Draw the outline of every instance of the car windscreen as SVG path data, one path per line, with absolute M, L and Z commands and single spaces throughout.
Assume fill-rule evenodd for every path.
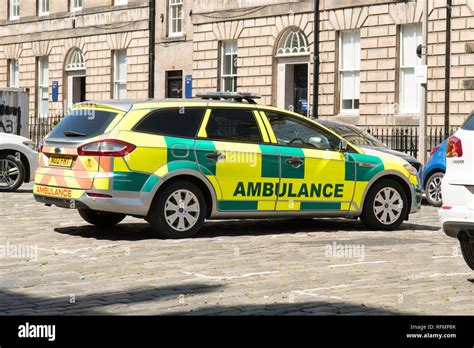
M 355 145 L 362 146 L 386 147 L 384 144 L 370 134 L 352 126 L 348 126 L 341 124 L 327 124 L 323 123 L 324 126 L 330 129 L 348 141 Z
M 474 114 L 473 114 L 468 117 L 468 118 L 462 126 L 461 129 L 465 130 L 472 131 L 474 130 Z
M 103 134 L 109 125 L 117 114 L 116 112 L 104 111 L 105 110 L 83 109 L 77 109 L 79 110 L 74 110 L 70 113 L 57 125 L 53 129 L 47 138 L 53 139 L 68 138 L 88 138 Z

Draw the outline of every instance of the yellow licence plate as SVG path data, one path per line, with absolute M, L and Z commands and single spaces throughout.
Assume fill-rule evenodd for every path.
M 52 156 L 49 158 L 49 162 L 48 162 L 50 166 L 67 167 L 71 167 L 72 165 L 73 159 L 72 157 L 60 156 Z

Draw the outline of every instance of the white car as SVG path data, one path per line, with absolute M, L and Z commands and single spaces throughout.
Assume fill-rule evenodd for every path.
M 34 180 L 34 175 L 38 165 L 38 153 L 34 142 L 24 137 L 6 133 L 0 133 L 0 192 L 9 192 L 17 190 L 24 182 L 29 182 Z
M 444 231 L 448 236 L 456 238 L 460 241 L 462 253 L 469 267 L 474 270 L 474 113 L 466 121 L 456 133 L 449 138 L 446 151 L 447 163 L 446 173 L 442 181 L 442 189 L 443 205 L 439 212 L 440 217 Z

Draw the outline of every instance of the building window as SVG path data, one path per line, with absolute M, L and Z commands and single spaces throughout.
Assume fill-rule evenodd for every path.
M 182 98 L 183 96 L 183 74 L 181 70 L 179 71 L 168 71 L 166 72 L 167 78 L 167 85 L 166 94 L 167 98 Z
M 73 11 L 75 11 L 82 10 L 83 4 L 83 0 L 71 0 L 70 6 L 70 10 Z
M 169 36 L 182 36 L 183 14 L 183 0 L 169 0 Z
M 8 82 L 8 86 L 17 88 L 20 86 L 19 69 L 19 60 L 17 59 L 11 59 L 9 60 L 8 61 L 8 75 L 9 73 Z
M 117 6 L 122 5 L 126 5 L 128 2 L 128 0 L 114 0 L 114 5 Z
M 38 14 L 39 16 L 48 15 L 49 13 L 49 0 L 38 0 Z
M 415 114 L 420 112 L 421 99 L 421 88 L 420 84 L 416 82 L 415 75 L 415 68 L 422 63 L 421 59 L 416 54 L 416 47 L 422 43 L 422 26 L 418 24 L 401 26 L 400 35 L 400 93 L 399 97 L 400 105 L 400 113 L 405 114 Z
M 20 0 L 10 0 L 9 3 L 9 19 L 13 20 L 15 19 L 19 19 L 20 17 Z
M 127 50 L 118 50 L 114 52 L 114 80 L 113 99 L 126 99 L 127 91 Z
M 39 115 L 47 115 L 48 111 L 49 87 L 49 66 L 48 57 L 39 57 L 37 61 L 38 72 L 37 85 L 37 89 L 38 93 L 37 98 L 37 110 Z
M 222 42 L 221 49 L 221 80 L 220 87 L 221 91 L 230 92 L 235 92 L 237 85 L 237 40 L 227 41 Z
M 341 102 L 340 105 L 341 113 L 358 113 L 359 109 L 360 83 L 360 34 L 357 30 L 350 32 L 340 32 L 340 57 L 339 61 L 340 81 L 340 98 Z

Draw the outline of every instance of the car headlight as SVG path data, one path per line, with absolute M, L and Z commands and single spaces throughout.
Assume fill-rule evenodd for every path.
M 411 175 L 417 176 L 418 174 L 418 172 L 415 167 L 414 167 L 410 164 L 406 164 L 405 163 L 404 168 L 408 170 Z
M 34 142 L 30 141 L 24 141 L 23 144 L 28 147 L 34 151 L 37 151 L 36 144 Z

